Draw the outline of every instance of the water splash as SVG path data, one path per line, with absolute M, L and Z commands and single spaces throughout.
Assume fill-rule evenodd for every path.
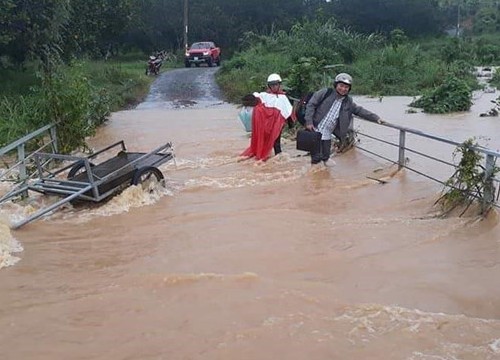
M 11 266 L 17 263 L 21 258 L 11 255 L 14 253 L 18 253 L 23 251 L 23 248 L 19 242 L 12 236 L 9 225 L 9 220 L 3 216 L 0 216 L 0 269 L 6 267 Z
M 106 216 L 110 216 L 128 212 L 131 209 L 154 204 L 160 200 L 163 196 L 172 196 L 172 191 L 168 188 L 159 183 L 153 183 L 146 189 L 140 186 L 130 186 L 107 202 L 92 209 L 85 208 L 85 212 L 79 211 L 79 215 L 77 219 L 74 219 L 74 212 L 68 213 L 64 216 L 65 219 L 71 217 L 74 222 L 81 223 L 85 223 L 97 217 Z

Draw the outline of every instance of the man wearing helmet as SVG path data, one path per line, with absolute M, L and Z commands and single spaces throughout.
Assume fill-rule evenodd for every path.
M 307 104 L 305 114 L 306 128 L 309 130 L 315 130 L 321 133 L 321 144 L 319 152 L 311 153 L 311 164 L 317 164 L 323 161 L 326 166 L 329 166 L 329 160 L 331 152 L 332 134 L 336 136 L 340 140 L 341 144 L 347 142 L 352 135 L 353 121 L 353 115 L 357 116 L 370 121 L 383 123 L 379 116 L 357 105 L 349 94 L 352 84 L 352 77 L 346 73 L 340 73 L 335 77 L 334 84 L 334 91 L 329 92 L 327 88 L 321 89 L 315 92 Z
M 245 157 L 254 157 L 258 160 L 266 160 L 269 156 L 269 154 L 273 148 L 276 156 L 281 152 L 281 132 L 287 118 L 291 116 L 292 112 L 292 106 L 286 95 L 281 88 L 281 84 L 282 80 L 279 74 L 273 73 L 268 76 L 267 81 L 267 92 L 253 93 L 259 103 L 254 107 L 252 115 L 252 134 L 250 146 L 241 155 Z

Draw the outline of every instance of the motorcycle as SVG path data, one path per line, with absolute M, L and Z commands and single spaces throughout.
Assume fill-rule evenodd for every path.
M 159 74 L 160 69 L 162 65 L 163 60 L 161 56 L 157 56 L 151 55 L 148 60 L 145 74 L 148 75 L 152 74 L 157 75 Z

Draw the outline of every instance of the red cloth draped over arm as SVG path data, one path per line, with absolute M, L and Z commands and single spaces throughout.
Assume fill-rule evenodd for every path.
M 250 146 L 240 155 L 245 156 L 254 157 L 258 160 L 267 160 L 273 147 L 274 143 L 281 131 L 285 122 L 285 119 L 277 108 L 270 108 L 263 105 L 260 101 L 259 104 L 254 107 L 252 117 L 252 133 Z

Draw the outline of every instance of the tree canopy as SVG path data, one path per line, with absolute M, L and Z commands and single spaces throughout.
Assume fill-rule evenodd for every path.
M 21 64 L 31 57 L 45 61 L 56 54 L 66 60 L 81 56 L 107 57 L 121 51 L 137 49 L 147 52 L 160 49 L 175 51 L 183 50 L 184 20 L 184 5 L 188 4 L 188 42 L 210 40 L 221 46 L 226 54 L 238 49 L 245 33 L 268 34 L 282 30 L 288 31 L 296 24 L 304 20 L 327 19 L 335 18 L 340 25 L 362 33 L 383 33 L 388 35 L 395 29 L 401 29 L 409 37 L 443 33 L 443 29 L 462 23 L 466 28 L 479 33 L 500 31 L 500 0 L 373 0 L 368 2 L 364 0 L 244 0 L 103 0 L 0 0 L 0 66 Z

